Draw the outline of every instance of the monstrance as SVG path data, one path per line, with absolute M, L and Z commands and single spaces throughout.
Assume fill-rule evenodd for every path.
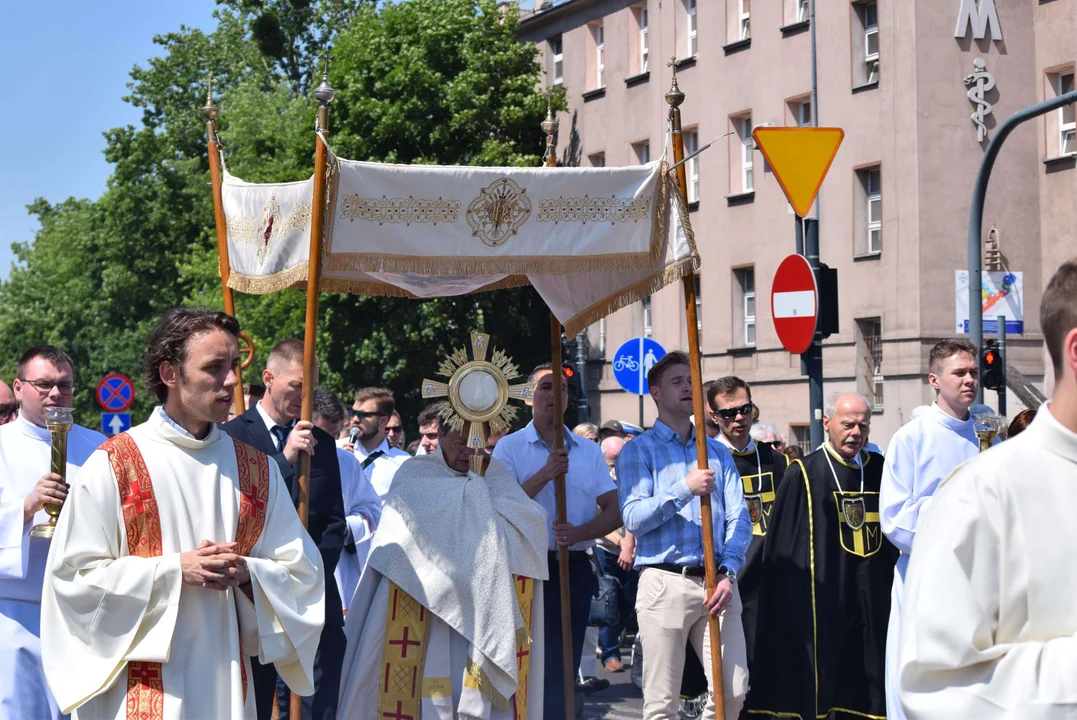
M 494 350 L 488 361 L 489 334 L 474 332 L 471 336 L 471 360 L 465 347 L 457 348 L 439 364 L 438 374 L 449 379 L 447 383 L 428 379 L 423 380 L 421 394 L 424 399 L 448 398 L 446 405 L 439 413 L 439 417 L 454 433 L 462 430 L 465 423 L 469 423 L 467 446 L 473 450 L 469 468 L 478 474 L 483 474 L 486 437 L 485 424 L 489 424 L 492 434 L 505 434 L 510 428 L 510 422 L 516 417 L 517 409 L 509 404 L 510 399 L 525 401 L 531 399 L 532 391 L 527 382 L 510 385 L 510 381 L 520 377 L 519 369 L 508 355 L 499 349 Z

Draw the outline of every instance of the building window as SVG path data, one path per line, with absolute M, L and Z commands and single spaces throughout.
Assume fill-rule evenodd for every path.
M 735 159 L 732 164 L 731 193 L 735 194 L 751 192 L 754 188 L 753 175 L 753 161 L 754 141 L 752 135 L 752 122 L 751 113 L 731 117 L 732 128 L 734 135 L 730 138 L 734 145 L 730 156 Z
M 877 1 L 853 3 L 850 7 L 853 17 L 852 24 L 854 29 L 853 56 L 853 83 L 854 87 L 878 83 L 880 66 L 879 43 L 878 8 Z
M 633 143 L 632 147 L 638 163 L 641 164 L 646 164 L 650 162 L 650 148 L 649 141 L 643 141 L 641 142 Z
M 599 351 L 600 357 L 605 358 L 606 356 L 606 318 L 600 318 L 599 323 Z
M 856 192 L 859 198 L 855 214 L 857 226 L 856 255 L 872 255 L 881 253 L 882 217 L 881 182 L 881 166 L 875 166 L 856 170 Z
M 695 57 L 697 53 L 697 27 L 696 0 L 684 0 L 686 12 L 686 26 L 687 30 L 686 39 L 687 40 L 686 53 L 686 57 Z
M 701 287 L 701 275 L 697 272 L 694 276 L 695 301 L 697 333 L 702 334 L 702 310 Z
M 1071 104 L 1059 109 L 1060 151 L 1061 156 L 1077 152 L 1077 122 L 1075 118 L 1075 106 Z M 1058 95 L 1063 95 L 1073 91 L 1075 75 L 1073 71 L 1058 73 Z
M 787 117 L 787 125 L 799 127 L 812 127 L 812 108 L 810 95 L 804 96 L 787 101 L 787 106 L 789 113 Z
M 738 4 L 739 39 L 744 40 L 750 39 L 751 35 L 750 28 L 750 4 L 751 0 L 737 0 Z
M 599 152 L 589 155 L 588 157 L 591 167 L 605 167 L 606 164 L 605 159 L 605 152 Z
M 733 342 L 734 346 L 745 347 L 754 347 L 756 343 L 756 325 L 754 277 L 754 267 L 734 269 L 734 290 L 736 296 L 734 306 L 734 328 L 735 334 Z
M 651 297 L 647 296 L 642 299 L 643 331 L 644 338 L 652 338 L 652 314 Z
M 691 203 L 699 202 L 699 174 L 698 157 L 690 158 L 686 163 L 687 189 L 687 201 Z M 683 132 L 684 147 L 686 157 L 690 155 L 698 150 L 698 133 L 695 129 Z
M 790 427 L 793 444 L 797 445 L 806 456 L 815 450 L 811 447 L 810 438 L 810 425 L 804 424 L 791 424 Z
M 639 30 L 639 73 L 648 73 L 649 67 L 648 11 L 646 6 L 643 6 L 638 9 L 637 14 Z
M 596 78 L 596 88 L 600 88 L 605 87 L 604 80 L 604 62 L 605 58 L 604 39 L 604 25 L 601 23 L 595 27 L 594 36 L 595 40 Z
M 549 44 L 550 52 L 552 59 L 552 83 L 559 86 L 563 81 L 563 51 L 562 36 L 558 35 L 550 39 Z
M 796 22 L 800 23 L 809 21 L 810 13 L 809 0 L 797 0 L 797 11 Z
M 883 377 L 882 371 L 883 347 L 880 318 L 869 318 L 856 320 L 858 357 L 857 362 L 857 390 L 870 399 L 875 412 L 881 412 L 884 406 Z

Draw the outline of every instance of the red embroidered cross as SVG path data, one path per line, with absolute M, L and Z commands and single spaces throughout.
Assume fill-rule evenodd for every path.
M 161 679 L 161 673 L 155 663 L 141 662 L 129 663 L 129 674 L 141 684 L 149 686 L 152 681 L 157 681 Z
M 406 658 L 407 650 L 409 645 L 413 645 L 417 647 L 421 645 L 421 641 L 409 640 L 409 629 L 406 625 L 403 629 L 403 635 L 401 639 L 389 641 L 388 645 L 401 645 L 402 658 Z
M 402 701 L 397 701 L 397 706 L 396 711 L 392 713 L 388 712 L 383 713 L 382 717 L 392 720 L 414 720 L 413 716 L 409 715 L 403 713 Z
M 521 648 L 516 654 L 518 661 L 518 670 L 522 670 L 522 665 L 523 659 L 529 655 L 529 651 L 525 649 Z
M 526 590 L 526 586 L 528 578 L 520 575 L 517 579 L 520 584 L 520 592 L 525 594 Z
M 124 501 L 124 505 L 133 505 L 136 513 L 141 514 L 145 512 L 144 502 L 153 499 L 153 494 L 152 483 L 144 490 L 137 478 L 131 478 L 131 490 L 129 495 Z

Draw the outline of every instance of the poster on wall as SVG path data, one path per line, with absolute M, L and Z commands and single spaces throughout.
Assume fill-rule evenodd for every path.
M 1008 334 L 1024 334 L 1023 276 L 1022 272 L 982 272 L 981 295 L 983 314 L 983 333 L 991 335 L 998 333 L 998 316 L 1005 316 L 1005 329 Z M 956 332 L 968 334 L 969 330 L 969 272 L 965 270 L 956 270 L 955 275 Z

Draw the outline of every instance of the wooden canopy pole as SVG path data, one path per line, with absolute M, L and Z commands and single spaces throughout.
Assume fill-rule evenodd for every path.
M 696 436 L 697 467 L 706 469 L 709 465 L 706 439 L 703 400 L 701 358 L 694 276 L 682 277 L 684 295 Z M 706 598 L 713 597 L 717 583 L 711 500 L 709 495 L 700 495 Z M 719 620 L 711 614 L 708 618 L 713 693 L 716 718 L 725 718 L 724 686 Z M 673 70 L 672 86 L 664 97 L 670 106 L 671 131 L 674 163 L 679 163 L 684 157 L 684 146 L 681 123 L 680 106 L 686 97 L 677 84 L 675 57 L 669 62 Z M 676 169 L 679 192 L 687 205 L 686 165 L 680 164 Z
M 565 717 L 570 720 L 575 719 L 575 681 L 576 671 L 573 654 L 570 595 L 569 558 L 569 547 L 558 545 L 561 622 L 563 677 L 565 700 Z M 555 376 L 553 385 L 554 397 L 554 450 L 564 449 L 563 418 L 565 410 L 565 401 L 561 378 L 563 374 L 562 365 L 561 324 L 551 311 L 550 318 L 551 361 Z M 546 135 L 546 149 L 543 160 L 546 167 L 557 167 L 557 162 L 554 147 L 554 136 L 560 126 L 552 110 L 552 103 L 548 94 L 548 113 L 541 126 Z M 558 522 L 566 522 L 567 511 L 565 475 L 558 475 L 555 480 L 556 516 Z
M 318 319 L 322 250 L 323 218 L 326 200 L 328 152 L 326 141 L 329 131 L 328 106 L 335 96 L 335 92 L 328 82 L 328 65 L 334 59 L 327 48 L 322 57 L 324 61 L 323 80 L 313 93 L 318 103 L 316 133 L 323 139 L 316 138 L 311 228 L 310 233 L 304 340 L 303 378 L 301 414 L 300 420 L 312 421 L 315 378 L 317 369 L 316 354 L 317 323 Z M 299 453 L 297 513 L 305 528 L 308 521 L 311 456 L 306 453 Z M 302 698 L 293 692 L 290 697 L 290 717 L 299 720 L 302 716 Z
M 219 263 L 224 309 L 227 314 L 236 317 L 233 293 L 228 283 L 230 274 L 230 263 L 227 239 L 227 229 L 222 196 L 222 173 L 216 121 L 219 110 L 213 103 L 212 92 L 212 74 L 204 78 L 207 85 L 207 96 L 206 103 L 201 109 L 201 113 L 205 120 L 208 140 L 208 150 L 215 224 L 219 255 Z M 238 373 L 239 381 L 234 390 L 234 403 L 237 416 L 246 411 L 242 375 L 242 369 L 250 365 L 254 358 L 254 346 L 248 334 L 241 333 L 241 339 L 248 344 L 247 355 Z

